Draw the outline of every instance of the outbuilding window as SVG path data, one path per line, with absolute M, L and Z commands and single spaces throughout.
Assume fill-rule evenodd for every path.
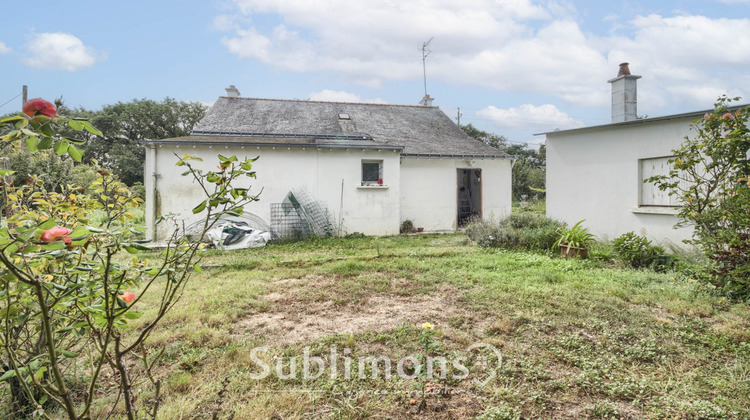
M 383 160 L 362 160 L 362 186 L 379 185 L 383 185 Z
M 673 166 L 668 160 L 676 158 L 673 156 L 639 159 L 640 189 L 639 206 L 679 207 L 681 203 L 676 195 L 670 196 L 668 190 L 661 191 L 655 184 L 644 181 L 654 176 L 661 175 L 668 175 Z

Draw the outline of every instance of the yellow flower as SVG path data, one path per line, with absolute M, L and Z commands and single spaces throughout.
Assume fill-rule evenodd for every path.
M 423 329 L 428 330 L 432 330 L 434 329 L 434 325 L 428 322 L 425 322 L 422 326 Z
M 53 280 L 53 276 L 49 274 L 43 277 L 43 279 L 45 282 L 49 282 L 49 281 Z

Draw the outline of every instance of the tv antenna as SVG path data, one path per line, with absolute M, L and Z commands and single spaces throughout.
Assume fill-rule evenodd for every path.
M 423 42 L 422 48 L 423 64 L 424 87 L 425 92 L 425 96 L 427 96 L 426 71 L 426 60 L 427 56 L 431 53 L 431 51 L 428 47 L 431 42 L 434 38 L 435 37 L 431 37 L 427 42 Z

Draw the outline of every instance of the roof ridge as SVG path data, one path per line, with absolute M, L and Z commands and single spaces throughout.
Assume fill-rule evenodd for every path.
M 327 101 L 314 100 L 292 99 L 257 98 L 253 97 L 220 96 L 219 98 L 223 98 L 233 100 L 243 99 L 248 100 L 257 100 L 279 102 L 291 102 L 314 103 L 336 104 L 349 105 L 363 105 L 370 106 L 393 107 L 431 108 L 438 109 L 440 108 L 437 106 L 416 105 L 394 104 L 384 104 L 360 102 Z

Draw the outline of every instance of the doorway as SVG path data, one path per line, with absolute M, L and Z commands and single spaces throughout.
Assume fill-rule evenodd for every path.
M 481 207 L 481 195 L 482 191 L 481 184 L 481 169 L 457 169 L 457 219 L 459 227 L 465 226 L 472 218 L 482 218 Z

